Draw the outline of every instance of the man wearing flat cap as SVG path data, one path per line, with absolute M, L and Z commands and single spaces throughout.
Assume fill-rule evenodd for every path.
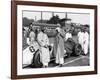
M 57 31 L 56 42 L 57 46 L 56 44 L 56 64 L 59 64 L 60 66 L 61 67 L 64 62 L 64 39 L 65 35 L 64 34 L 64 30 L 60 28 L 62 27 L 57 27 L 56 30 Z

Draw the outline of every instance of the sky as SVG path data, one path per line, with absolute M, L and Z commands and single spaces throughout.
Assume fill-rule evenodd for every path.
M 90 24 L 90 15 L 88 14 L 83 14 L 85 13 L 81 14 L 83 13 L 79 14 L 81 13 L 75 13 L 67 12 L 67 17 L 71 19 L 71 22 L 75 23 L 86 24 Z M 23 11 L 23 17 L 26 17 L 30 19 L 39 20 L 41 19 L 41 12 L 37 11 L 38 12 L 34 11 Z M 42 12 L 42 18 L 45 20 L 49 20 L 52 16 L 52 12 Z M 54 15 L 59 15 L 59 19 L 60 17 L 61 19 L 66 17 L 66 12 L 64 13 L 56 13 L 58 12 L 54 13 Z

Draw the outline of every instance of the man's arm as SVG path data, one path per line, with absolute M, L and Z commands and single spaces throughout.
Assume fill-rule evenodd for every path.
M 62 38 L 65 38 L 65 34 L 64 30 L 61 30 L 60 35 Z
M 37 41 L 40 47 L 41 45 L 42 47 L 41 39 L 41 35 L 39 33 L 37 36 Z

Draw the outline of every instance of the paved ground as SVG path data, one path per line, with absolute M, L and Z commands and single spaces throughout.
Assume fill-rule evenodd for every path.
M 69 58 L 65 57 L 63 66 L 61 67 L 66 67 L 79 66 L 89 66 L 89 56 L 88 55 L 86 56 L 81 55 L 79 56 L 75 57 L 77 56 L 72 56 Z M 59 65 L 57 66 L 55 66 L 55 62 L 51 62 L 49 65 L 49 67 L 59 67 Z
M 75 66 L 73 67 L 78 66 L 89 66 L 90 64 L 89 65 L 90 61 L 89 63 L 90 58 L 89 60 L 89 55 L 85 56 L 83 55 L 79 55 L 81 56 L 72 56 L 68 58 L 69 57 L 65 57 L 63 66 L 62 67 L 71 67 Z M 50 62 L 48 67 L 50 68 L 53 67 L 60 67 L 59 65 L 55 65 L 55 61 L 51 61 L 53 62 Z M 28 67 L 25 68 L 36 68 L 33 66 L 31 67 L 28 66 Z
M 82 57 L 77 58 L 65 63 L 64 66 L 68 67 L 69 66 L 89 66 L 89 57 L 84 56 L 80 56 Z

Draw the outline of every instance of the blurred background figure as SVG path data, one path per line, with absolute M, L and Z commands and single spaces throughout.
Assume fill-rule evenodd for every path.
M 85 56 L 88 52 L 89 44 L 89 35 L 87 31 L 87 29 L 84 25 L 83 33 L 84 32 L 83 45 L 83 49 Z
M 35 32 L 31 29 L 30 28 L 29 38 L 30 46 L 34 43 L 35 39 Z
M 83 38 L 84 38 L 83 28 L 81 28 L 77 35 L 78 39 L 78 42 L 81 46 L 83 50 L 83 40 L 84 42 Z
M 65 41 L 67 41 L 68 38 L 72 38 L 72 35 L 71 30 L 67 30 L 69 31 L 66 31 L 65 37 Z

